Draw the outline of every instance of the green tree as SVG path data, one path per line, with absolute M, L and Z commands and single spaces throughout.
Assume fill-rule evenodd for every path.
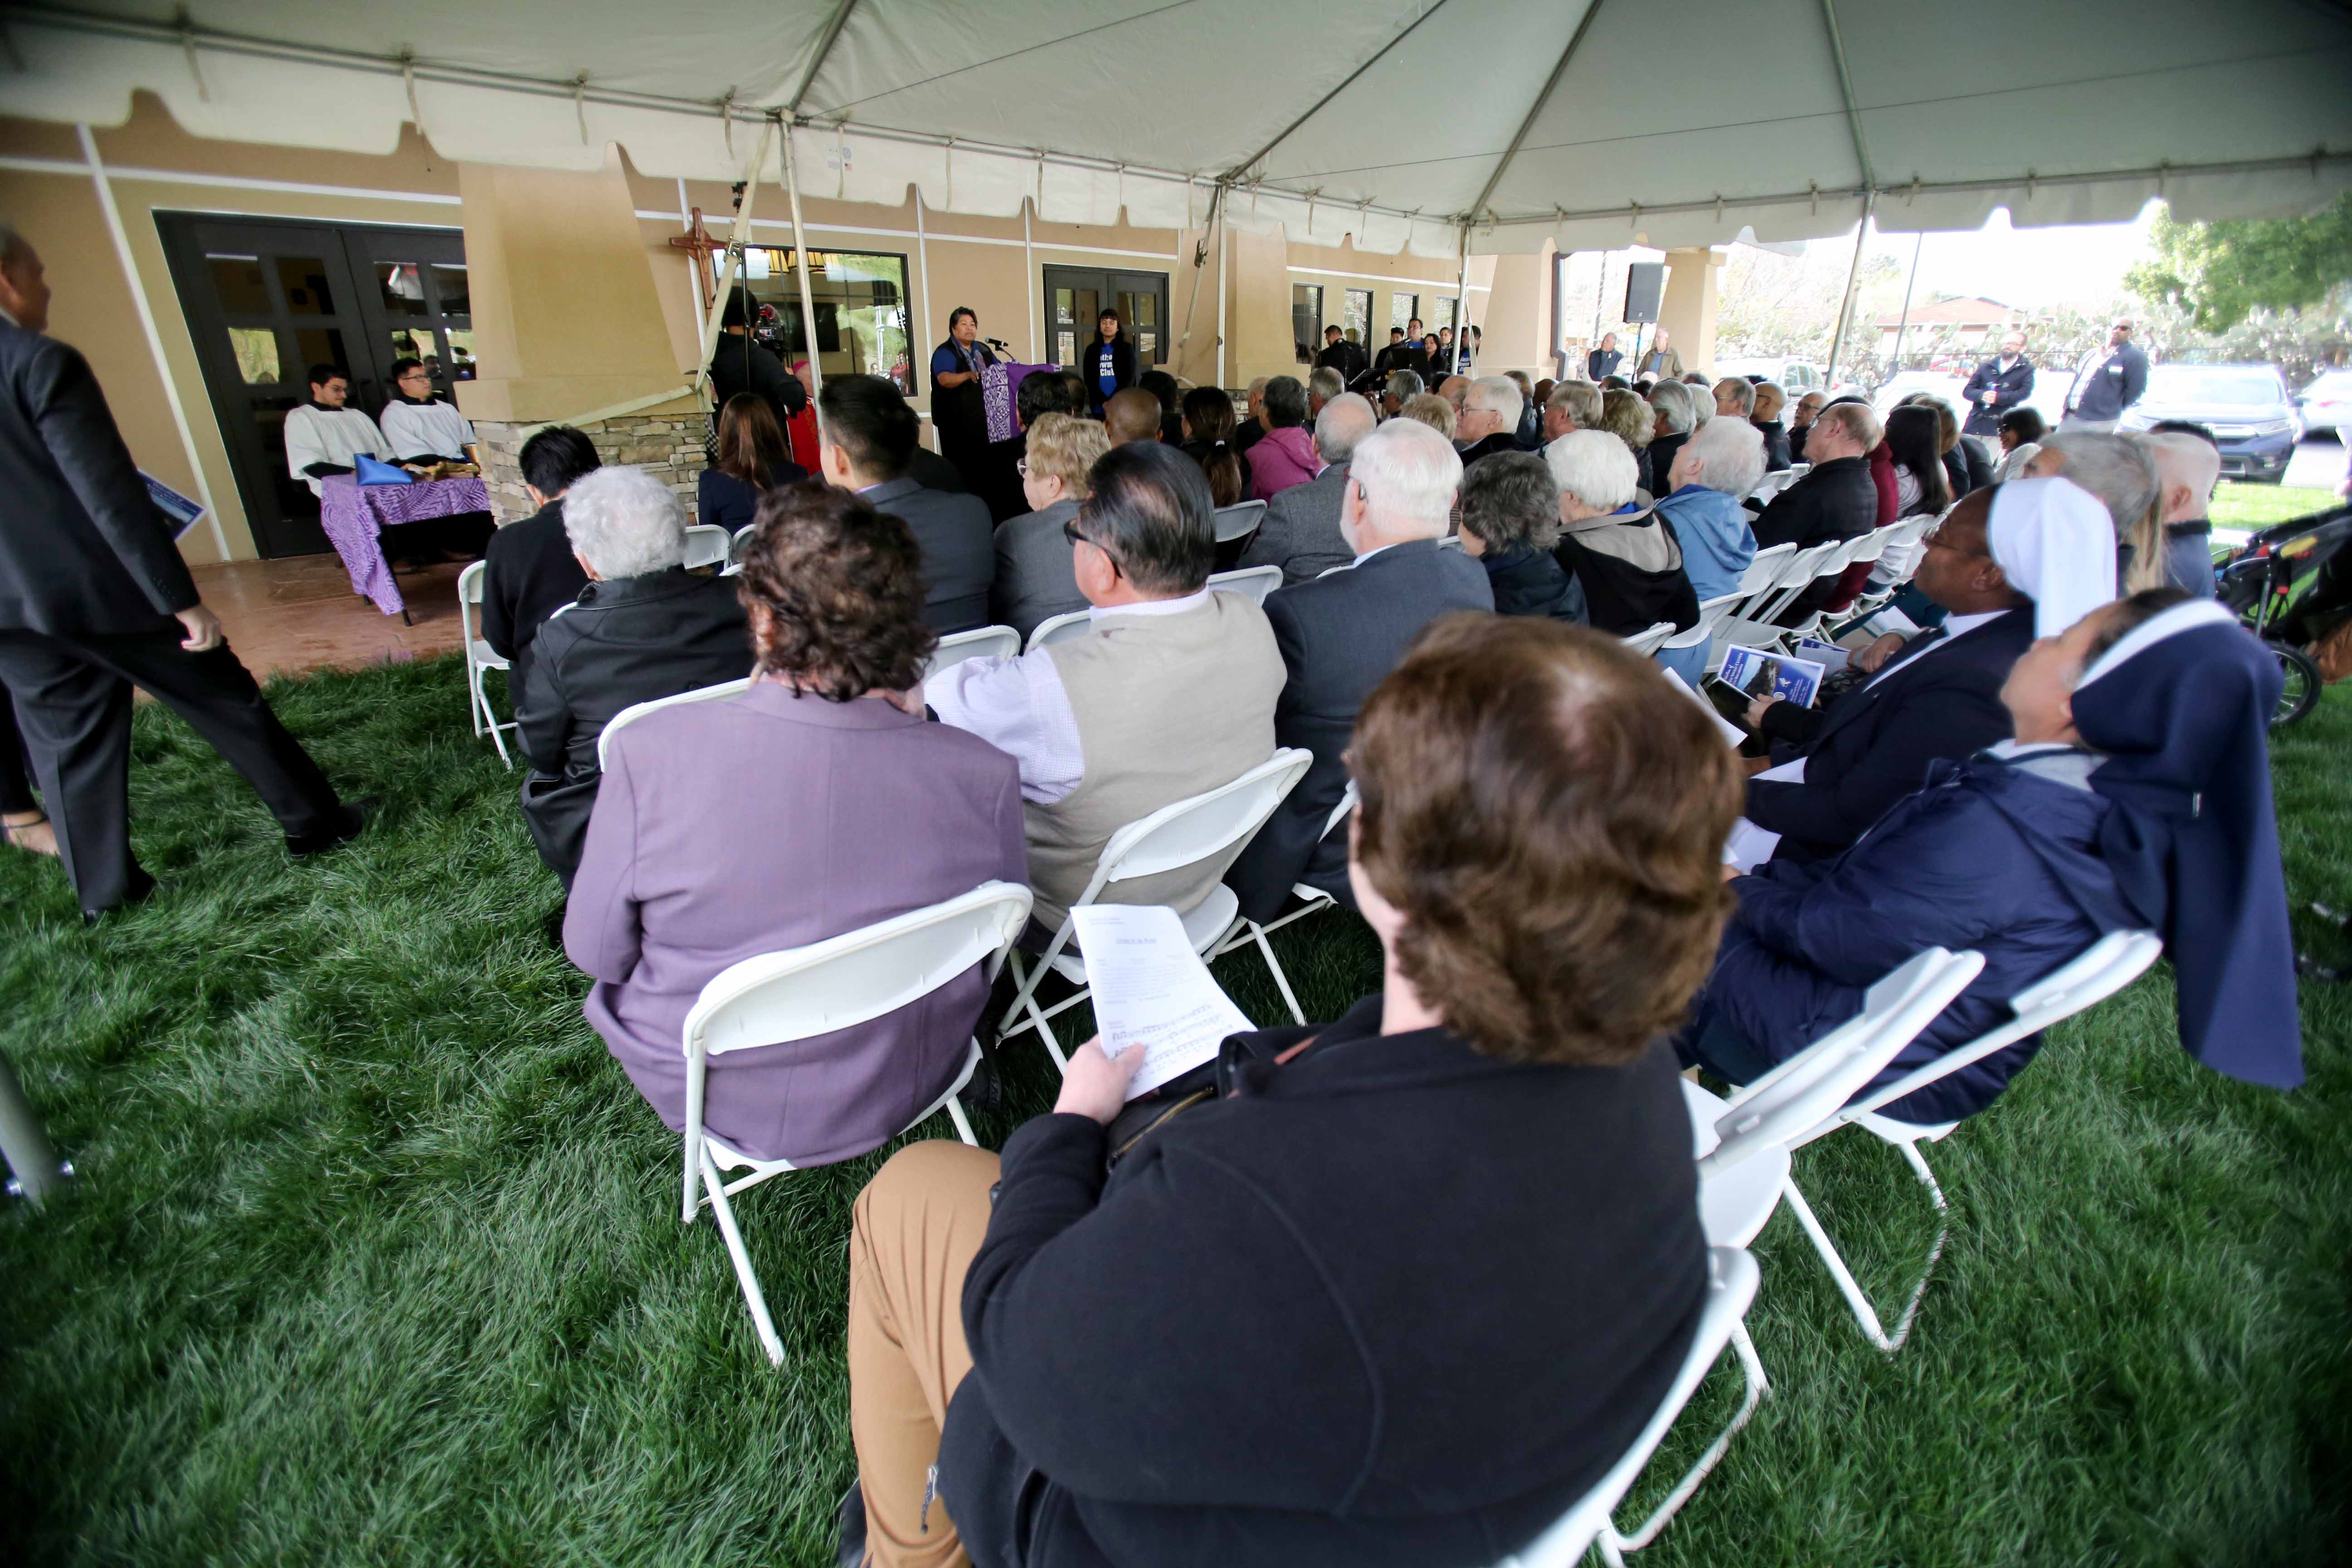
M 2186 309 L 2198 328 L 2216 335 L 2229 332 L 2260 307 L 2274 311 L 2299 310 L 2325 300 L 2338 286 L 2352 281 L 2352 194 L 2347 194 L 2323 213 L 2305 218 L 2180 224 L 2166 214 L 2158 216 L 2150 232 L 2157 257 L 2127 272 L 2126 284 L 2152 305 L 2177 303 Z

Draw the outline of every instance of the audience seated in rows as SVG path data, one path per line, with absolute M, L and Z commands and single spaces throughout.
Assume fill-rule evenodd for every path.
M 1311 435 L 1323 407 L 1347 390 L 1346 383 L 1337 371 L 1318 366 L 1308 377 L 1306 384 L 1307 416 L 1306 426 Z
M 859 1492 L 846 1500 L 844 1561 L 1056 1564 L 1489 1564 L 1524 1548 L 1612 1466 L 1659 1405 L 1690 1344 L 1707 1280 L 1687 1110 L 1664 1038 L 1706 971 L 1729 900 L 1717 858 L 1737 804 L 1731 757 L 1696 705 L 1671 694 L 1648 663 L 1588 632 L 1536 619 L 1466 616 L 1440 622 L 1364 708 L 1350 753 L 1360 791 L 1349 874 L 1384 955 L 1385 986 L 1333 1024 L 1235 1037 L 1225 1047 L 1233 1093 L 1174 1114 L 1116 1158 L 1111 1133 L 1138 1052 L 1108 1061 L 1095 1042 L 1075 1053 L 1054 1111 L 1018 1129 L 999 1155 L 939 1141 L 899 1151 L 856 1200 L 849 1251 L 847 1354 Z
M 2158 471 L 2160 496 L 2135 540 L 2136 550 L 2162 557 L 2168 584 L 2196 596 L 2213 597 L 2217 588 L 2210 547 L 2210 504 L 2221 473 L 2221 455 L 2210 432 L 2201 427 L 2165 425 L 2138 438 Z M 2130 578 L 2133 587 L 2146 586 L 2136 557 Z
M 1696 426 L 1700 405 L 1688 386 L 1677 381 L 1664 381 L 1654 387 L 1649 396 L 1654 433 L 1649 446 L 1651 484 L 1645 487 L 1654 494 L 1660 493 L 1667 487 L 1674 458 Z
M 549 616 L 575 599 L 587 582 L 564 528 L 562 501 L 573 482 L 601 466 L 593 440 L 574 427 L 549 425 L 527 437 L 517 458 L 527 493 L 536 510 L 530 517 L 495 530 L 486 547 L 480 628 L 484 641 L 510 666 L 505 679 L 510 703 L 519 703 L 527 682 L 538 631 Z
M 2116 596 L 2111 560 L 2096 500 L 2069 483 L 2021 482 L 1966 497 L 1927 539 L 1913 584 L 1949 613 L 1942 626 L 1893 647 L 1878 646 L 1855 661 L 1874 677 L 1822 710 L 1762 698 L 1748 710 L 1748 725 L 1771 741 L 1775 763 L 1805 759 L 1801 780 L 1750 779 L 1746 807 L 1749 821 L 1781 837 L 1774 858 L 1803 862 L 1834 856 L 1860 837 L 1894 803 L 1921 787 L 1932 763 L 1960 759 L 2009 735 L 2009 717 L 1998 696 L 2011 667 L 2038 634 L 2053 636 Z
M 1157 398 L 1139 388 L 1127 388 L 1115 395 L 1104 405 L 1103 422 L 1110 444 L 1115 447 L 1137 444 L 1157 444 L 1161 439 Z
M 761 500 L 771 490 L 809 477 L 806 470 L 790 458 L 784 431 L 778 426 L 765 400 L 748 393 L 731 398 L 719 414 L 715 464 L 702 471 L 698 481 L 697 519 L 700 523 L 725 528 L 730 535 L 751 523 Z
M 1519 395 L 1519 410 L 1514 437 L 1517 448 L 1524 453 L 1538 450 L 1545 439 L 1541 433 L 1540 400 L 1536 386 L 1524 371 L 1512 370 L 1502 373 L 1514 384 Z
M 1410 399 L 1424 393 L 1427 385 L 1417 374 L 1408 370 L 1400 370 L 1387 375 L 1381 384 L 1380 402 L 1381 414 L 1384 419 L 1396 416 Z
M 1310 751 L 1314 763 L 1226 874 L 1245 917 L 1263 922 L 1276 915 L 1295 883 L 1305 882 L 1349 903 L 1344 835 L 1324 836 L 1326 823 L 1346 790 L 1346 751 L 1361 705 L 1427 624 L 1448 612 L 1494 609 L 1485 572 L 1462 552 L 1439 547 L 1464 471 L 1461 459 L 1442 438 L 1412 421 L 1399 419 L 1365 437 L 1354 450 L 1342 498 L 1341 532 L 1355 552 L 1352 567 L 1272 593 L 1263 605 L 1287 674 L 1275 712 L 1275 744 Z
M 2038 452 L 2024 470 L 2028 477 L 2063 476 L 2098 499 L 2107 512 L 2113 529 L 2117 581 L 2121 584 L 2131 567 L 2133 539 L 2160 505 L 2160 485 L 2156 465 L 2148 451 L 2132 436 L 2085 429 L 2064 429 L 2046 435 Z M 2159 574 L 2136 585 L 2147 587 L 2164 580 Z
M 1458 429 L 1471 380 L 1467 375 L 1447 374 L 1434 384 L 1433 394 L 1444 400 L 1452 410 Z
M 1235 444 L 1244 454 L 1265 436 L 1266 427 L 1263 416 L 1263 400 L 1265 388 L 1272 378 L 1264 375 L 1253 379 L 1246 387 L 1244 398 L 1245 411 L 1241 423 L 1236 426 Z
M 1180 406 L 1184 439 L 1181 449 L 1199 464 L 1209 485 L 1213 504 L 1220 508 L 1235 505 L 1248 496 L 1252 472 L 1249 459 L 1234 443 L 1235 418 L 1230 395 L 1221 388 L 1204 385 L 1186 393 Z
M 1158 405 L 1160 416 L 1160 440 L 1171 446 L 1181 446 L 1184 438 L 1180 410 L 1181 388 L 1173 375 L 1164 371 L 1150 368 L 1137 376 L 1136 387 L 1150 394 Z
M 1163 806 L 1229 783 L 1273 754 L 1275 707 L 1285 669 L 1263 610 L 1248 596 L 1207 588 L 1215 545 L 1207 485 L 1197 466 L 1172 447 L 1141 442 L 1112 447 L 1092 468 L 1089 495 L 1065 531 L 1072 542 L 1074 574 L 1094 621 L 1088 633 L 1014 657 L 965 660 L 929 680 L 924 696 L 942 721 L 973 732 L 1013 755 L 1021 766 L 1036 931 L 1051 933 L 1087 886 L 1112 834 Z M 1109 900 L 1192 909 L 1214 885 L 1239 847 L 1221 858 L 1110 886 Z
M 1938 426 L 1934 409 L 1908 403 L 1891 409 L 1885 422 L 1884 437 L 1892 457 L 1896 485 L 1896 519 L 1923 515 L 1940 516 L 1959 494 L 1950 484 L 1938 447 Z
M 1763 439 L 1745 419 L 1725 416 L 1710 421 L 1681 447 L 1655 507 L 1656 514 L 1671 531 L 1683 550 L 1683 565 L 1696 600 L 1700 605 L 1736 592 L 1758 548 L 1743 499 L 1760 483 L 1764 471 Z M 1660 659 L 1696 689 L 1704 673 L 1710 648 L 1704 643 L 1662 654 Z
M 989 625 L 989 595 L 993 569 L 992 529 L 986 502 L 970 493 L 953 494 L 927 488 L 907 472 L 920 435 L 916 413 L 891 382 L 876 375 L 843 375 L 826 379 L 819 401 L 824 437 L 820 462 L 825 481 L 863 495 L 876 509 L 906 521 L 922 551 L 922 575 L 928 586 L 926 617 L 932 629 L 943 635 Z
M 1614 436 L 1636 458 L 1636 490 L 1652 496 L 1664 481 L 1664 475 L 1655 469 L 1649 448 L 1654 441 L 1656 424 L 1654 411 L 1642 396 L 1628 389 L 1612 389 L 1603 393 L 1601 420 L 1596 427 Z
M 1870 532 L 1883 521 L 1894 521 L 1895 487 L 1879 422 L 1867 405 L 1857 400 L 1834 403 L 1816 420 L 1809 444 L 1811 470 L 1768 503 L 1750 525 L 1759 549 L 1793 542 L 1801 552 L 1835 540 L 1853 539 Z M 1799 595 L 1780 619 L 1794 626 L 1818 612 L 1849 604 L 1868 574 L 1869 567 L 1863 564 L 1840 576 L 1819 577 Z M 1874 467 L 1884 459 L 1889 464 L 1883 491 Z
M 1044 621 L 1088 607 L 1074 576 L 1071 545 L 1063 530 L 1075 519 L 1088 494 L 1090 470 L 1111 446 L 1101 423 L 1061 413 L 1047 413 L 1028 426 L 1022 478 L 1024 494 L 1033 510 L 999 525 L 994 533 L 994 574 L 990 600 L 993 622 L 1014 628 L 1024 640 Z
M 673 1131 L 683 1127 L 686 1084 L 681 1026 L 706 983 L 737 962 L 834 937 L 960 895 L 986 881 L 1027 879 L 1017 771 L 1013 760 L 968 733 L 925 721 L 919 683 L 937 636 L 924 625 L 919 550 L 907 523 L 836 488 L 803 483 L 768 495 L 738 578 L 693 580 L 748 607 L 753 681 L 740 696 L 663 709 L 615 731 L 563 924 L 565 952 L 593 981 L 586 1016 L 644 1096 Z M 840 1031 L 710 1057 L 703 1122 L 721 1142 L 751 1157 L 812 1164 L 852 1158 L 891 1139 L 956 1079 L 988 987 L 977 967 L 907 1008 Z
M 1993 482 L 1998 483 L 2023 476 L 2026 466 L 2039 451 L 2039 444 L 2048 432 L 2048 426 L 2040 413 L 2029 406 L 2020 406 L 2000 416 L 1998 426 L 1998 437 L 2003 454 L 1993 470 Z
M 1433 393 L 1420 393 L 1405 400 L 1397 416 L 1425 425 L 1451 441 L 1457 427 L 1457 416 L 1454 405 L 1442 395 Z
M 1714 398 L 1714 414 L 1719 416 L 1746 422 L 1753 417 L 1757 400 L 1757 385 L 1743 376 L 1727 376 L 1716 382 L 1710 390 Z
M 1509 453 L 1465 472 L 1460 491 L 1461 539 L 1464 552 L 1485 570 L 1496 613 L 1505 616 L 1539 616 L 1579 624 L 1587 618 L 1582 589 L 1554 557 L 1560 530 L 1559 489 L 1543 458 L 1534 453 Z
M 1465 468 L 1493 455 L 1518 451 L 1517 433 L 1526 398 L 1515 382 L 1506 375 L 1482 376 L 1465 385 L 1454 438 Z
M 1697 622 L 1696 600 L 1684 565 L 1683 551 L 1671 528 L 1662 524 L 1652 507 L 1636 500 L 1636 466 L 1630 451 L 1612 435 L 1580 431 L 1565 436 L 1547 447 L 1543 457 L 1559 489 L 1559 507 L 1562 528 L 1555 555 L 1565 571 L 1576 578 L 1585 602 L 1587 619 L 1595 629 L 1625 637 L 1664 620 L 1685 630 Z
M 1269 502 L 1259 527 L 1236 561 L 1238 569 L 1272 564 L 1282 567 L 1286 585 L 1308 581 L 1334 567 L 1347 564 L 1354 556 L 1341 531 L 1340 519 L 1350 459 L 1358 445 L 1375 429 L 1378 417 L 1370 403 L 1360 395 L 1347 394 L 1330 400 L 1318 419 L 1313 440 L 1323 467 L 1311 482 L 1287 489 Z
M 1008 439 L 988 443 L 974 467 L 981 479 L 975 490 L 989 506 L 992 518 L 998 525 L 1034 510 L 1026 494 L 1020 465 L 1028 457 L 1027 434 L 1046 415 L 1080 415 L 1086 411 L 1081 388 L 1071 375 L 1041 371 L 1025 376 L 1013 395 L 1019 427 Z
M 1733 883 L 1739 905 L 1681 1047 L 1684 1058 L 1738 1084 L 1752 1081 L 1860 1010 L 1866 987 L 1928 946 L 1982 952 L 1983 972 L 1864 1092 L 1883 1087 L 2008 1020 L 2008 998 L 2078 955 L 2103 933 L 2154 929 L 2179 970 L 2179 1038 L 2197 1059 L 2245 1080 L 2289 1088 L 2302 1080 L 2293 963 L 2264 746 L 2264 728 L 2281 684 L 2276 661 L 2221 608 L 2162 587 L 2098 609 L 2018 658 L 2000 693 L 2014 735 L 1966 760 L 1947 760 L 1842 856 L 1805 866 L 1777 861 Z M 2035 1035 L 1886 1106 L 1881 1114 L 1916 1124 L 1949 1123 L 1984 1108 L 2040 1048 Z
M 1807 442 L 1812 426 L 1827 400 L 1825 394 L 1817 391 L 1805 393 L 1798 399 L 1787 426 L 1791 462 L 1809 462 L 1812 460 L 1807 450 Z
M 1589 382 L 1567 381 L 1555 384 L 1544 404 L 1540 434 L 1546 444 L 1572 430 L 1602 428 L 1603 394 L 1598 386 Z
M 1926 407 L 1936 416 L 1937 426 L 1937 447 L 1952 496 L 1955 500 L 1992 482 L 1993 465 L 1989 454 L 1974 437 L 1964 435 L 1960 419 L 1949 404 L 1937 394 L 1923 391 L 1902 400 L 1905 405 Z
M 599 468 L 573 482 L 563 500 L 562 523 L 587 583 L 572 604 L 561 607 L 542 625 L 516 710 L 518 740 L 530 767 L 520 790 L 523 815 L 543 862 L 569 887 L 572 882 L 600 781 L 596 739 L 612 717 L 635 704 L 744 677 L 752 660 L 743 610 L 731 580 L 685 570 L 686 516 L 677 496 L 640 468 Z
M 1776 384 L 1767 381 L 1756 384 L 1754 411 L 1749 420 L 1763 439 L 1767 473 L 1781 471 L 1792 466 L 1789 435 L 1780 417 L 1786 403 L 1785 390 Z
M 1309 482 L 1321 466 L 1310 437 L 1303 427 L 1307 413 L 1305 387 L 1293 376 L 1276 376 L 1267 383 L 1262 402 L 1267 427 L 1265 437 L 1248 450 L 1253 471 L 1249 497 L 1268 501 L 1289 488 Z

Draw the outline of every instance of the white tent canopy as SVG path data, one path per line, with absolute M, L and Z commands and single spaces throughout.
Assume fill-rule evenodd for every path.
M 2352 12 L 2315 0 L 2056 5 L 2042 0 L 703 0 L 662 8 L 610 0 L 405 0 L 378 6 L 289 0 L 121 0 L 72 7 L 14 6 L 0 20 L 0 112 L 67 122 L 121 124 L 143 88 L 197 136 L 383 153 L 412 121 L 445 158 L 576 169 L 598 167 L 614 142 L 649 175 L 739 179 L 770 112 L 790 117 L 803 194 L 898 205 L 911 184 L 937 209 L 1009 216 L 1032 198 L 1041 217 L 1076 223 L 1197 226 L 1222 185 L 1227 222 L 1308 241 L 1433 256 L 1480 253 L 1607 247 L 1799 239 L 1850 231 L 1872 192 L 1882 229 L 1974 228 L 2002 205 L 2019 226 L 2127 219 L 2154 194 L 2186 218 L 2289 216 L 2323 205 L 2352 182 Z

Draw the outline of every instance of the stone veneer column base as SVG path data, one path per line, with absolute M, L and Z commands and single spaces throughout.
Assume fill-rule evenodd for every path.
M 698 479 L 705 465 L 704 435 L 708 428 L 708 417 L 698 413 L 626 416 L 583 426 L 605 465 L 625 464 L 644 468 L 679 496 L 690 522 L 696 520 Z M 475 420 L 474 426 L 484 461 L 484 477 L 495 521 L 503 526 L 530 515 L 533 511 L 520 468 L 520 452 L 529 424 Z

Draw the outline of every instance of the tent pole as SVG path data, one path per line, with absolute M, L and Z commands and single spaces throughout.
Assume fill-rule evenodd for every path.
M 708 382 L 709 364 L 714 353 L 726 304 L 740 264 L 744 242 L 749 238 L 758 176 L 778 121 L 772 119 L 764 124 L 760 142 L 746 170 L 743 198 L 730 227 L 725 264 L 715 279 L 715 292 L 702 326 L 700 352 L 692 375 L 690 393 L 698 397 Z
M 1916 244 L 1914 263 L 1907 277 L 1893 356 L 1894 372 L 1897 374 L 1901 373 L 1903 346 L 1907 328 L 1907 318 L 1916 285 L 1916 275 L 1924 248 L 1925 229 L 1919 232 Z
M 1458 260 L 1455 353 L 1456 366 L 1468 350 L 1470 317 L 1470 302 L 1467 280 L 1467 245 L 1470 226 L 1466 222 L 1460 226 L 1458 233 Z
M 1846 333 L 1858 280 L 1859 269 L 1872 217 L 1874 212 L 1875 190 L 1866 195 L 1862 221 L 1858 228 L 1853 257 L 1842 300 L 1824 379 L 1826 386 L 1834 388 L 1839 360 Z
M 1211 240 L 1216 230 L 1225 189 L 1222 183 L 1213 189 L 1212 206 L 1202 236 L 1195 247 L 1193 257 L 1193 275 L 1188 302 L 1185 328 L 1177 346 L 1179 363 L 1182 363 L 1197 316 L 1197 303 Z
M 1218 252 L 1220 269 L 1220 282 L 1217 314 L 1217 384 L 1221 387 L 1227 387 L 1226 333 L 1226 307 L 1230 277 L 1230 231 L 1221 224 L 1218 235 Z
M 811 263 L 805 241 L 791 126 L 783 125 L 782 157 L 795 250 L 796 272 L 811 376 L 812 399 L 822 393 L 823 375 L 810 279 Z

